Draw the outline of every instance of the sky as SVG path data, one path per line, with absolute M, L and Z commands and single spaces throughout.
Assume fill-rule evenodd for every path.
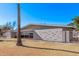
M 71 21 L 72 23 L 72 19 L 76 16 L 79 16 L 79 4 L 75 3 L 76 4 L 72 3 L 73 4 L 69 3 L 21 3 L 20 6 L 21 11 L 20 9 L 21 13 L 21 26 L 24 26 L 30 24 L 53 24 L 62 25 L 66 25 L 70 23 Z M 11 22 L 16 21 L 17 23 L 17 3 L 3 3 L 5 4 L 1 3 L 0 4 L 0 25 L 2 25 L 6 23 L 7 22 Z

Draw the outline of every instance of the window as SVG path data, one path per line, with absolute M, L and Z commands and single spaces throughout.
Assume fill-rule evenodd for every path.
M 29 35 L 25 35 L 25 38 L 29 38 Z
M 21 35 L 21 38 L 24 38 L 24 35 Z
M 33 33 L 29 33 L 29 37 L 32 38 L 33 38 Z

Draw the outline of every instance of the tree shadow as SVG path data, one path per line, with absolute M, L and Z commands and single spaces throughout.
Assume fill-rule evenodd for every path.
M 79 54 L 79 52 L 67 50 L 59 49 L 49 48 L 45 48 L 37 47 L 27 46 L 23 45 L 22 47 L 30 48 L 37 49 L 49 50 L 52 50 L 61 51 L 73 53 Z

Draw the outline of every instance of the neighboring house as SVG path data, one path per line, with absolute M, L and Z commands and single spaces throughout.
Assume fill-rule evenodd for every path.
M 73 37 L 75 38 L 79 38 L 79 31 L 78 30 L 74 30 L 73 33 Z
M 3 32 L 3 37 L 9 38 L 13 38 L 16 37 L 16 32 L 11 30 L 8 30 Z

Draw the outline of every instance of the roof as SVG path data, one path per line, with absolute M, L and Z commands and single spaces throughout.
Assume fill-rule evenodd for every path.
M 54 25 L 42 24 L 30 24 L 26 26 L 25 26 L 22 28 L 20 29 L 25 29 L 37 27 L 39 28 L 40 27 L 48 27 L 53 28 L 51 27 L 63 28 L 69 28 L 76 29 L 74 27 L 70 26 L 64 26 L 58 25 Z

